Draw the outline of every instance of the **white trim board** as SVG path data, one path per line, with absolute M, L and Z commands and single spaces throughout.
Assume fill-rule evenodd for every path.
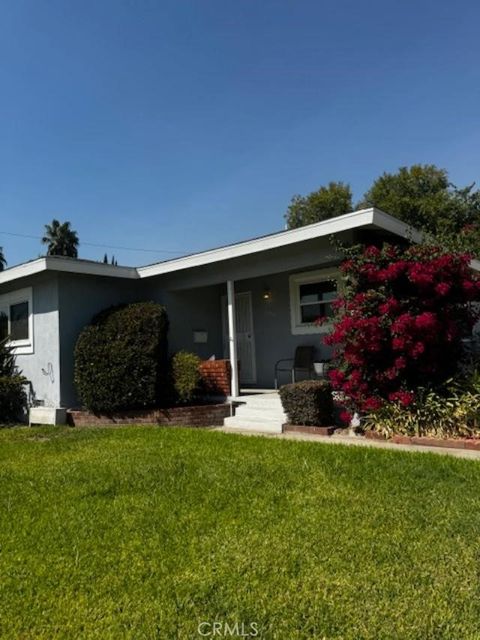
M 15 266 L 0 272 L 0 284 L 5 283 L 46 271 L 65 272 L 70 273 L 132 279 L 138 279 L 137 269 L 133 267 L 126 267 L 110 265 L 86 260 L 60 257 L 46 256 L 32 261 Z

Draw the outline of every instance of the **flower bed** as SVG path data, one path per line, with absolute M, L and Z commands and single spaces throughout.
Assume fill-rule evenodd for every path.
M 416 436 L 394 435 L 390 438 L 378 432 L 372 431 L 367 431 L 364 436 L 368 439 L 392 442 L 396 444 L 413 445 L 428 446 L 450 448 L 480 451 L 480 438 L 438 438 L 423 436 Z

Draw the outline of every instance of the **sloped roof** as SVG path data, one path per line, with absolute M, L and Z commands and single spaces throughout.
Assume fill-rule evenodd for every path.
M 116 266 L 93 261 L 55 256 L 46 256 L 11 267 L 0 273 L 0 284 L 9 282 L 45 271 L 60 272 L 128 279 L 146 278 L 231 259 L 258 253 L 280 247 L 293 245 L 317 238 L 328 236 L 353 229 L 368 228 L 382 230 L 416 242 L 421 240 L 421 233 L 395 218 L 376 208 L 368 208 L 295 229 L 287 230 L 208 250 L 136 268 L 132 267 Z M 479 264 L 475 268 L 480 269 L 480 262 L 474 261 Z

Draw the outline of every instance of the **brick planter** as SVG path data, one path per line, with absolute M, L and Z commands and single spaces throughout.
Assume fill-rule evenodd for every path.
M 437 447 L 461 449 L 480 451 L 480 438 L 439 438 L 423 436 L 417 436 L 395 435 L 388 439 L 382 434 L 371 431 L 367 431 L 364 436 L 368 439 L 386 441 L 398 444 Z
M 297 425 L 285 424 L 283 427 L 283 432 L 286 433 L 290 432 L 312 434 L 326 436 L 331 436 L 334 432 L 336 427 L 315 426 Z
M 67 410 L 67 423 L 72 426 L 97 426 L 117 424 L 147 424 L 167 426 L 182 426 L 199 427 L 222 426 L 225 417 L 230 416 L 230 405 L 223 404 L 216 404 L 169 408 L 171 409 L 141 409 L 118 412 L 111 415 L 96 415 L 88 411 L 72 410 Z
M 209 360 L 201 362 L 200 367 L 201 380 L 202 386 L 207 394 L 220 396 L 229 396 L 231 387 L 231 369 L 229 360 Z

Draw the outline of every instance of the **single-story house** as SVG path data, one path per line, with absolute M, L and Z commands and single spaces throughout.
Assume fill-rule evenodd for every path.
M 138 268 L 110 265 L 86 260 L 46 256 L 8 269 L 0 273 L 0 310 L 3 320 L 0 332 L 10 335 L 19 367 L 31 384 L 31 392 L 36 403 L 55 408 L 79 406 L 74 383 L 74 347 L 79 334 L 97 312 L 115 304 L 146 300 L 158 301 L 166 307 L 170 321 L 169 348 L 172 353 L 181 349 L 197 353 L 202 358 L 227 358 L 241 365 L 232 371 L 231 396 L 238 396 L 242 387 L 274 388 L 274 363 L 283 358 L 291 358 L 297 346 L 310 344 L 316 348 L 318 361 L 328 359 L 329 354 L 321 339 L 326 326 L 316 326 L 315 319 L 330 312 L 330 303 L 338 293 L 338 266 L 342 256 L 331 241 L 331 235 L 344 242 L 377 242 L 383 240 L 395 243 L 417 238 L 418 234 L 397 219 L 375 208 L 368 208 L 321 222 Z

